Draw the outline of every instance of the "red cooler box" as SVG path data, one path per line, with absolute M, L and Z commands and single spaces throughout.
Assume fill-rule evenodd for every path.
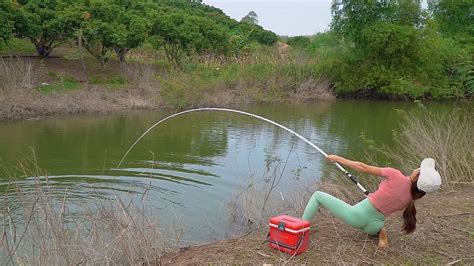
M 288 253 L 292 255 L 299 254 L 307 250 L 309 246 L 310 225 L 308 221 L 286 215 L 281 215 L 276 217 L 270 218 L 269 222 L 270 228 L 269 235 L 269 239 L 268 239 L 270 247 Z

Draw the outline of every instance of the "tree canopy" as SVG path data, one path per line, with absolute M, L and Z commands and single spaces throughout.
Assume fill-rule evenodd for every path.
M 203 17 L 194 16 L 190 16 L 181 11 L 156 17 L 151 34 L 154 38 L 153 44 L 158 48 L 163 47 L 166 54 L 167 58 L 178 66 L 181 66 L 181 59 L 185 54 L 189 55 L 193 53 L 201 54 L 206 52 L 219 53 L 226 53 L 229 45 L 229 40 L 228 35 L 223 27 L 216 24 L 211 20 Z
M 5 1 L 0 3 L 0 23 L 2 26 L 0 29 L 0 45 L 1 47 L 2 43 L 7 41 L 12 37 L 13 33 L 14 26 L 13 17 L 13 8 L 10 3 L 9 3 Z
M 63 42 L 71 38 L 74 34 L 80 23 L 80 16 L 71 12 L 68 1 L 57 1 L 53 0 L 49 1 L 31 0 L 16 8 L 14 11 L 14 33 L 17 37 L 29 39 L 34 44 L 39 55 L 43 57 L 48 57 L 52 50 Z
M 413 26 L 417 26 L 421 24 L 423 20 L 423 14 L 421 11 L 421 5 L 419 1 L 407 1 L 403 0 L 387 1 L 375 1 L 353 0 L 333 0 L 331 9 L 333 16 L 331 24 L 331 29 L 347 37 L 358 45 L 364 45 L 362 38 L 362 31 L 368 27 L 381 22 L 392 23 L 399 25 Z
M 6 41 L 13 35 L 19 38 L 29 39 L 34 45 L 40 57 L 48 57 L 55 47 L 67 41 L 78 41 L 77 35 L 81 36 L 81 43 L 86 49 L 91 54 L 105 66 L 110 57 L 115 53 L 121 62 L 125 61 L 126 55 L 130 50 L 138 47 L 148 40 L 154 44 L 155 48 L 164 50 L 169 60 L 177 65 L 183 56 L 206 53 L 225 54 L 240 49 L 241 45 L 234 45 L 236 39 L 245 40 L 245 47 L 254 42 L 264 45 L 273 45 L 277 40 L 277 35 L 254 23 L 240 22 L 230 18 L 220 9 L 204 4 L 198 0 L 164 0 L 142 1 L 120 0 L 52 0 L 48 1 L 36 0 L 25 0 L 16 2 L 4 1 L 0 4 L 0 23 L 5 26 L 0 29 L 0 39 Z M 256 14 L 251 12 L 250 17 L 256 23 Z
M 105 66 L 105 65 L 114 51 L 121 62 L 125 62 L 125 55 L 132 49 L 136 48 L 142 44 L 147 37 L 151 23 L 147 18 L 146 5 L 125 2 L 120 4 L 106 3 L 102 1 L 88 2 L 83 8 L 88 15 L 83 24 L 83 43 L 85 48 Z
M 435 19 L 438 21 L 440 32 L 447 36 L 454 37 L 461 40 L 466 43 L 470 41 L 471 45 L 474 38 L 474 2 L 470 1 L 463 1 L 433 0 L 429 2 L 429 8 Z
M 380 95 L 394 95 L 407 96 L 415 98 L 426 96 L 437 98 L 452 97 L 457 96 L 474 91 L 467 87 L 466 68 L 469 64 L 462 56 L 462 49 L 442 37 L 437 28 L 446 36 L 469 36 L 473 26 L 469 21 L 473 19 L 468 10 L 473 10 L 473 4 L 465 1 L 454 1 L 442 0 L 430 2 L 430 8 L 438 24 L 434 23 L 428 12 L 422 9 L 419 1 L 406 1 L 402 0 L 388 1 L 334 0 L 332 6 L 333 19 L 331 23 L 331 30 L 339 36 L 345 48 L 335 57 L 340 57 L 337 68 L 333 68 L 332 73 L 335 81 L 336 89 L 339 93 L 346 93 L 358 92 L 363 94 Z

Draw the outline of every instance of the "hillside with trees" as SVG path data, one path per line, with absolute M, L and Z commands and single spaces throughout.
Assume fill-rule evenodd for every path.
M 331 10 L 333 17 L 329 31 L 311 36 L 280 37 L 258 25 L 258 14 L 252 11 L 238 21 L 229 17 L 221 10 L 198 1 L 188 0 L 121 1 L 113 0 L 57 0 L 49 1 L 29 0 L 15 1 L 11 0 L 0 3 L 0 52 L 3 56 L 2 64 L 3 96 L 25 86 L 30 94 L 47 92 L 62 95 L 64 87 L 78 91 L 89 88 L 113 87 L 129 94 L 142 95 L 147 103 L 142 106 L 165 106 L 177 108 L 247 102 L 294 101 L 339 97 L 399 99 L 443 99 L 471 97 L 474 91 L 473 62 L 474 19 L 472 15 L 474 4 L 468 1 L 431 0 L 424 9 L 419 1 L 373 1 L 333 0 Z M 27 55 L 30 59 L 35 53 L 38 57 L 27 62 L 30 80 L 9 78 L 11 71 L 22 72 L 16 66 Z M 137 92 L 135 88 L 149 87 L 147 92 Z M 30 110 L 38 107 L 24 106 Z M 61 64 L 71 66 L 64 69 Z

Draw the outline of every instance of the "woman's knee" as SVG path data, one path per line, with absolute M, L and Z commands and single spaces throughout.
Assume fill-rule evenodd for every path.
M 384 226 L 384 223 L 375 222 L 371 222 L 367 224 L 362 230 L 363 231 L 369 234 L 369 235 L 376 236 L 379 232 Z
M 315 191 L 317 192 L 314 192 L 311 198 L 312 198 L 316 199 L 314 198 L 319 198 L 325 194 L 326 194 L 326 193 L 319 191 Z

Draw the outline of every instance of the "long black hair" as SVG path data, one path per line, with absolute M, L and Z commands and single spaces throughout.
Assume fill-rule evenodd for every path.
M 416 215 L 415 200 L 416 200 L 423 197 L 426 193 L 423 191 L 418 189 L 417 185 L 417 181 L 414 182 L 412 182 L 411 189 L 410 193 L 411 191 L 412 200 L 405 209 L 403 213 L 403 217 L 404 223 L 402 230 L 407 234 L 409 234 L 413 232 L 416 228 L 416 221 L 417 223 Z

